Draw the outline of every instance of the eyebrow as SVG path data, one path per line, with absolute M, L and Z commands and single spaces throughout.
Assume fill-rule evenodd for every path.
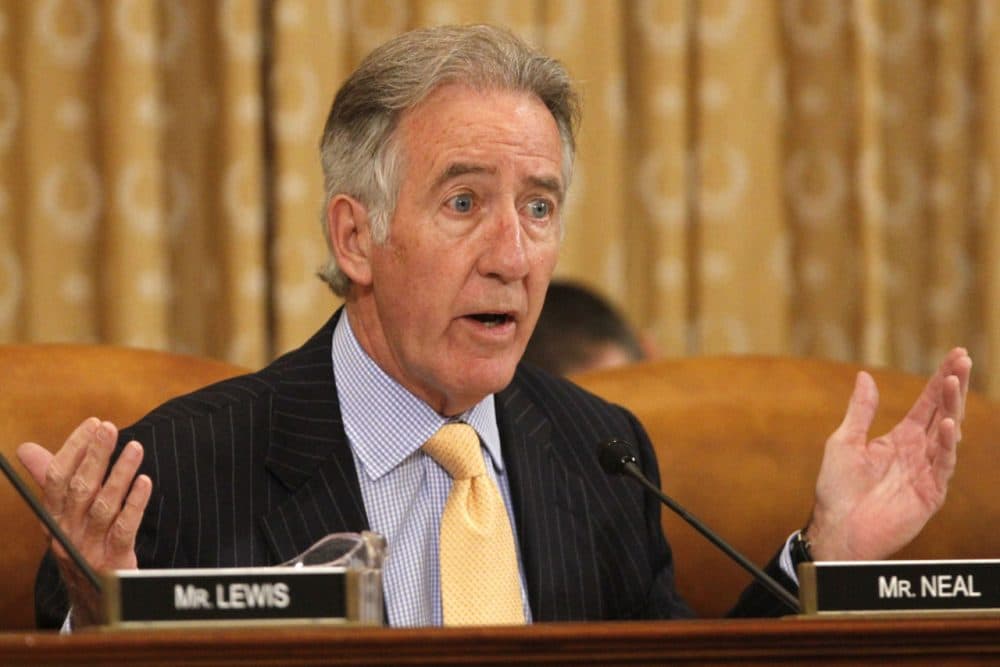
M 437 189 L 452 179 L 469 174 L 493 174 L 497 172 L 495 168 L 473 163 L 466 163 L 458 162 L 449 164 L 447 168 L 443 171 L 435 181 L 433 187 Z M 560 203 L 564 200 L 564 193 L 560 179 L 553 177 L 530 176 L 527 180 L 531 185 L 550 192 L 554 194 Z
M 434 189 L 438 188 L 442 186 L 450 180 L 457 177 L 469 174 L 477 174 L 481 173 L 492 174 L 496 171 L 494 168 L 488 168 L 484 166 L 470 163 L 451 163 L 440 175 L 434 182 Z
M 562 187 L 561 182 L 558 178 L 552 177 L 529 177 L 528 182 L 535 186 L 550 192 L 555 195 L 560 204 L 564 198 L 564 191 Z

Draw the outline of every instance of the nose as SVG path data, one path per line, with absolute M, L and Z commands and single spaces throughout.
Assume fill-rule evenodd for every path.
M 484 247 L 479 259 L 478 268 L 481 274 L 488 277 L 494 277 L 505 283 L 521 280 L 527 275 L 529 268 L 528 241 L 525 237 L 518 212 L 515 206 L 510 205 L 497 212 L 488 224 L 488 231 L 483 237 Z

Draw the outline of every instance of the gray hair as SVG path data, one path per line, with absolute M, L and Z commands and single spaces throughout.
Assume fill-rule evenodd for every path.
M 373 240 L 383 244 L 388 237 L 390 220 L 396 206 L 403 157 L 393 135 L 402 115 L 442 85 L 459 82 L 483 89 L 521 91 L 535 95 L 546 105 L 557 123 L 563 149 L 563 182 L 569 187 L 575 150 L 575 132 L 579 119 L 579 100 L 564 65 L 538 52 L 508 30 L 488 25 L 463 26 L 443 26 L 407 32 L 383 44 L 370 53 L 337 92 L 326 122 L 320 146 L 327 204 L 336 194 L 347 194 L 362 203 L 368 210 Z M 340 296 L 346 296 L 350 283 L 331 253 L 318 275 Z M 323 229 L 329 248 L 331 243 L 323 209 Z

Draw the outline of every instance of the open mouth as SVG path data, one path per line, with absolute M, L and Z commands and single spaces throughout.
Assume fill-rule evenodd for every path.
M 505 313 L 477 313 L 468 316 L 483 324 L 488 328 L 499 326 L 507 323 L 513 321 L 513 317 Z

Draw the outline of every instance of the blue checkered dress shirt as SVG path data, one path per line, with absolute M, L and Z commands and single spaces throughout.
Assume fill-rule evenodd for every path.
M 391 626 L 442 625 L 438 545 L 439 525 L 451 484 L 451 477 L 420 448 L 447 421 L 461 420 L 474 427 L 482 441 L 487 471 L 497 482 L 517 538 L 507 478 L 502 457 L 493 394 L 456 419 L 444 418 L 390 377 L 367 355 L 354 336 L 345 311 L 335 328 L 332 344 L 332 358 L 345 432 L 353 452 L 363 498 L 371 528 L 387 537 L 389 553 L 383 573 L 388 619 Z M 518 555 L 526 620 L 531 618 L 524 585 L 523 568 Z

